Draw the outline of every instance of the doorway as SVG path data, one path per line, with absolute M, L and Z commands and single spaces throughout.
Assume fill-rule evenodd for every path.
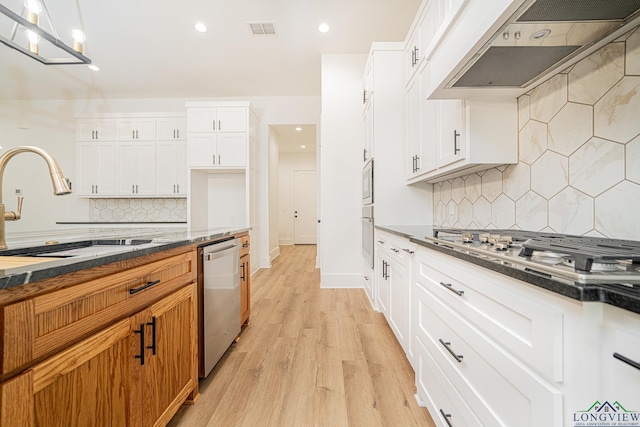
M 316 170 L 296 170 L 294 173 L 294 244 L 317 244 L 317 191 Z

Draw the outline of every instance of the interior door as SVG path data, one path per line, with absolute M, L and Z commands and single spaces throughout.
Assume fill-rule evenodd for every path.
M 317 209 L 316 194 L 317 192 L 316 171 L 294 171 L 294 244 L 317 244 Z

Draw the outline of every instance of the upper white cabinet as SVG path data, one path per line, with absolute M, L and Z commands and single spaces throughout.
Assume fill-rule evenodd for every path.
M 117 141 L 155 141 L 156 137 L 156 118 L 128 118 L 124 119 L 116 119 L 117 133 Z
M 424 95 L 424 81 L 426 74 L 421 71 L 418 77 L 412 80 L 407 89 L 407 128 L 405 166 L 407 180 L 422 175 L 437 169 L 437 162 L 435 148 L 438 126 L 436 116 L 437 102 L 426 99 Z
M 247 166 L 247 156 L 249 112 L 248 107 L 227 106 L 211 107 L 188 107 L 187 119 L 188 123 L 188 150 L 187 159 L 189 167 L 204 168 L 242 168 Z
M 86 118 L 88 119 L 80 119 L 76 121 L 76 141 L 116 141 L 116 123 L 115 119 Z
M 185 197 L 187 189 L 186 154 L 186 117 L 173 114 L 159 113 L 136 113 L 99 117 L 79 118 L 76 122 L 76 131 L 77 141 L 76 148 L 78 181 L 76 194 L 80 197 L 98 198 L 103 197 Z M 168 143 L 171 148 L 167 149 L 164 143 Z
M 190 133 L 232 132 L 247 132 L 248 116 L 247 109 L 242 107 L 219 107 L 217 108 L 194 108 L 189 110 L 188 115 L 188 129 Z
M 187 137 L 187 122 L 186 118 L 160 118 L 156 120 L 157 126 L 157 141 L 186 141 Z

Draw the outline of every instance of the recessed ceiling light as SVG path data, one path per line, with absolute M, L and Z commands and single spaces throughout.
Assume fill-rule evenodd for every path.
M 304 149 L 305 147 L 306 149 L 306 145 L 301 145 L 300 148 Z
M 326 23 L 321 23 L 318 28 L 318 31 L 322 33 L 327 33 L 330 29 L 329 25 Z
M 194 25 L 196 26 L 194 26 L 197 31 L 203 33 L 207 32 L 207 28 L 206 25 L 201 22 L 199 22 Z
M 89 64 L 91 65 L 88 65 L 88 68 L 94 71 L 100 71 L 100 68 L 97 66 L 93 64 Z
M 295 129 L 296 131 L 300 131 L 303 129 L 300 127 L 296 127 Z

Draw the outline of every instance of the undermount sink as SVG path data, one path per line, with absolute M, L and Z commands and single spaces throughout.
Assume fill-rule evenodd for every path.
M 151 239 L 119 239 L 117 240 L 91 240 L 68 243 L 4 250 L 0 251 L 0 256 L 31 257 L 60 258 L 64 258 L 84 256 L 99 256 L 114 253 L 133 251 L 159 245 L 161 243 L 153 243 Z

